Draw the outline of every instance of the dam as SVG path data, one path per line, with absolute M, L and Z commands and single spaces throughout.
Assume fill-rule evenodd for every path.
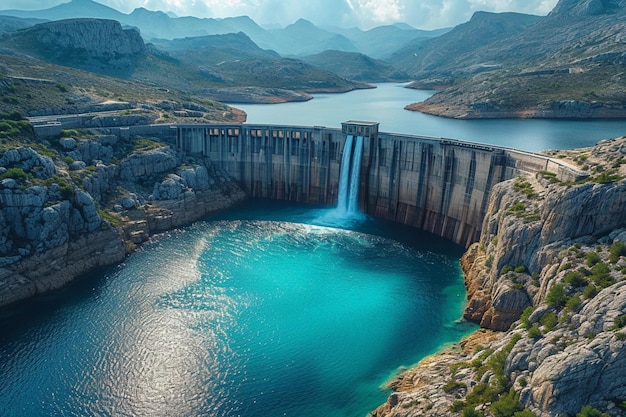
M 241 124 L 223 125 L 206 124 L 172 125 L 163 134 L 182 151 L 208 156 L 237 180 L 252 198 L 263 198 L 319 205 L 335 205 L 338 201 L 340 173 L 346 142 L 360 143 L 359 153 L 352 153 L 350 164 L 359 164 L 358 175 L 354 180 L 358 191 L 358 208 L 365 214 L 418 228 L 445 238 L 465 247 L 478 240 L 493 185 L 524 173 L 553 172 L 560 181 L 568 182 L 583 178 L 585 174 L 559 160 L 542 155 L 513 149 L 442 138 L 394 134 L 379 131 L 379 123 L 363 121 L 345 121 L 340 128 Z M 125 134 L 139 134 L 131 126 Z

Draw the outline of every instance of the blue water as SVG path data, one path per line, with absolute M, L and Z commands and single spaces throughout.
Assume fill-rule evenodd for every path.
M 248 123 L 257 124 L 302 125 L 308 126 L 315 125 L 340 128 L 342 122 L 349 120 L 375 121 L 380 123 L 380 131 L 387 132 L 458 139 L 515 148 L 530 151 L 540 151 L 550 149 L 569 149 L 592 146 L 600 140 L 613 138 L 626 135 L 626 122 L 603 120 L 589 121 L 521 119 L 477 120 L 459 120 L 443 118 L 405 110 L 405 106 L 414 102 L 422 101 L 432 95 L 433 91 L 423 91 L 404 88 L 404 84 L 385 83 L 377 85 L 377 89 L 358 90 L 343 94 L 315 94 L 314 99 L 307 102 L 266 105 L 250 105 L 232 104 L 248 113 Z
M 460 321 L 465 293 L 458 258 L 462 249 L 434 236 L 361 217 L 347 223 L 328 210 L 254 202 L 240 210 L 155 237 L 118 267 L 90 275 L 64 289 L 3 311 L 0 320 L 0 408 L 2 416 L 299 416 L 362 416 L 384 402 L 389 392 L 380 387 L 399 369 L 474 330 L 474 326 Z

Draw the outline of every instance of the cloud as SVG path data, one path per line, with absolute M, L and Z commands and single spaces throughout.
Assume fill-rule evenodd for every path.
M 545 15 L 555 6 L 558 0 L 320 0 L 316 1 L 286 0 L 95 0 L 127 13 L 138 7 L 144 7 L 151 10 L 171 11 L 180 16 L 191 15 L 201 17 L 222 17 L 248 15 L 259 23 L 277 23 L 283 26 L 293 23 L 299 18 L 305 18 L 319 25 L 338 26 L 358 26 L 366 29 L 378 25 L 404 22 L 421 29 L 431 29 L 454 26 L 469 20 L 475 11 L 502 12 L 509 11 L 532 14 Z M 18 8 L 23 9 L 44 9 L 70 0 L 2 0 L 2 9 Z

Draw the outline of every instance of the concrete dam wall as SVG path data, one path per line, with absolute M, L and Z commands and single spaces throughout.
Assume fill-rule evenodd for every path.
M 350 121 L 342 124 L 342 129 L 321 127 L 258 125 L 179 125 L 159 128 L 171 139 L 175 130 L 177 147 L 187 152 L 207 155 L 239 181 L 251 197 L 274 199 L 330 206 L 337 205 L 338 192 L 342 160 L 348 138 L 362 138 L 362 146 L 358 179 L 358 203 L 360 210 L 369 215 L 420 228 L 465 246 L 478 240 L 492 187 L 496 183 L 513 178 L 523 172 L 552 171 L 563 181 L 573 181 L 585 174 L 558 161 L 541 155 L 492 146 L 446 139 L 384 133 L 378 131 L 378 123 Z

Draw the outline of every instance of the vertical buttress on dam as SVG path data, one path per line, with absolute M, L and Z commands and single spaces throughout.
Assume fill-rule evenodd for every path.
M 551 171 L 562 181 L 574 181 L 584 174 L 558 161 L 542 155 L 493 146 L 447 139 L 379 132 L 379 123 L 347 120 L 340 129 L 317 126 L 236 125 L 182 125 L 170 126 L 167 135 L 172 136 L 171 130 L 176 129 L 176 146 L 184 152 L 205 154 L 240 182 L 242 186 L 252 198 L 265 198 L 319 205 L 332 206 L 337 204 L 340 172 L 345 143 L 348 139 L 363 138 L 358 181 L 360 211 L 369 215 L 419 228 L 466 246 L 478 240 L 493 185 L 526 172 Z

